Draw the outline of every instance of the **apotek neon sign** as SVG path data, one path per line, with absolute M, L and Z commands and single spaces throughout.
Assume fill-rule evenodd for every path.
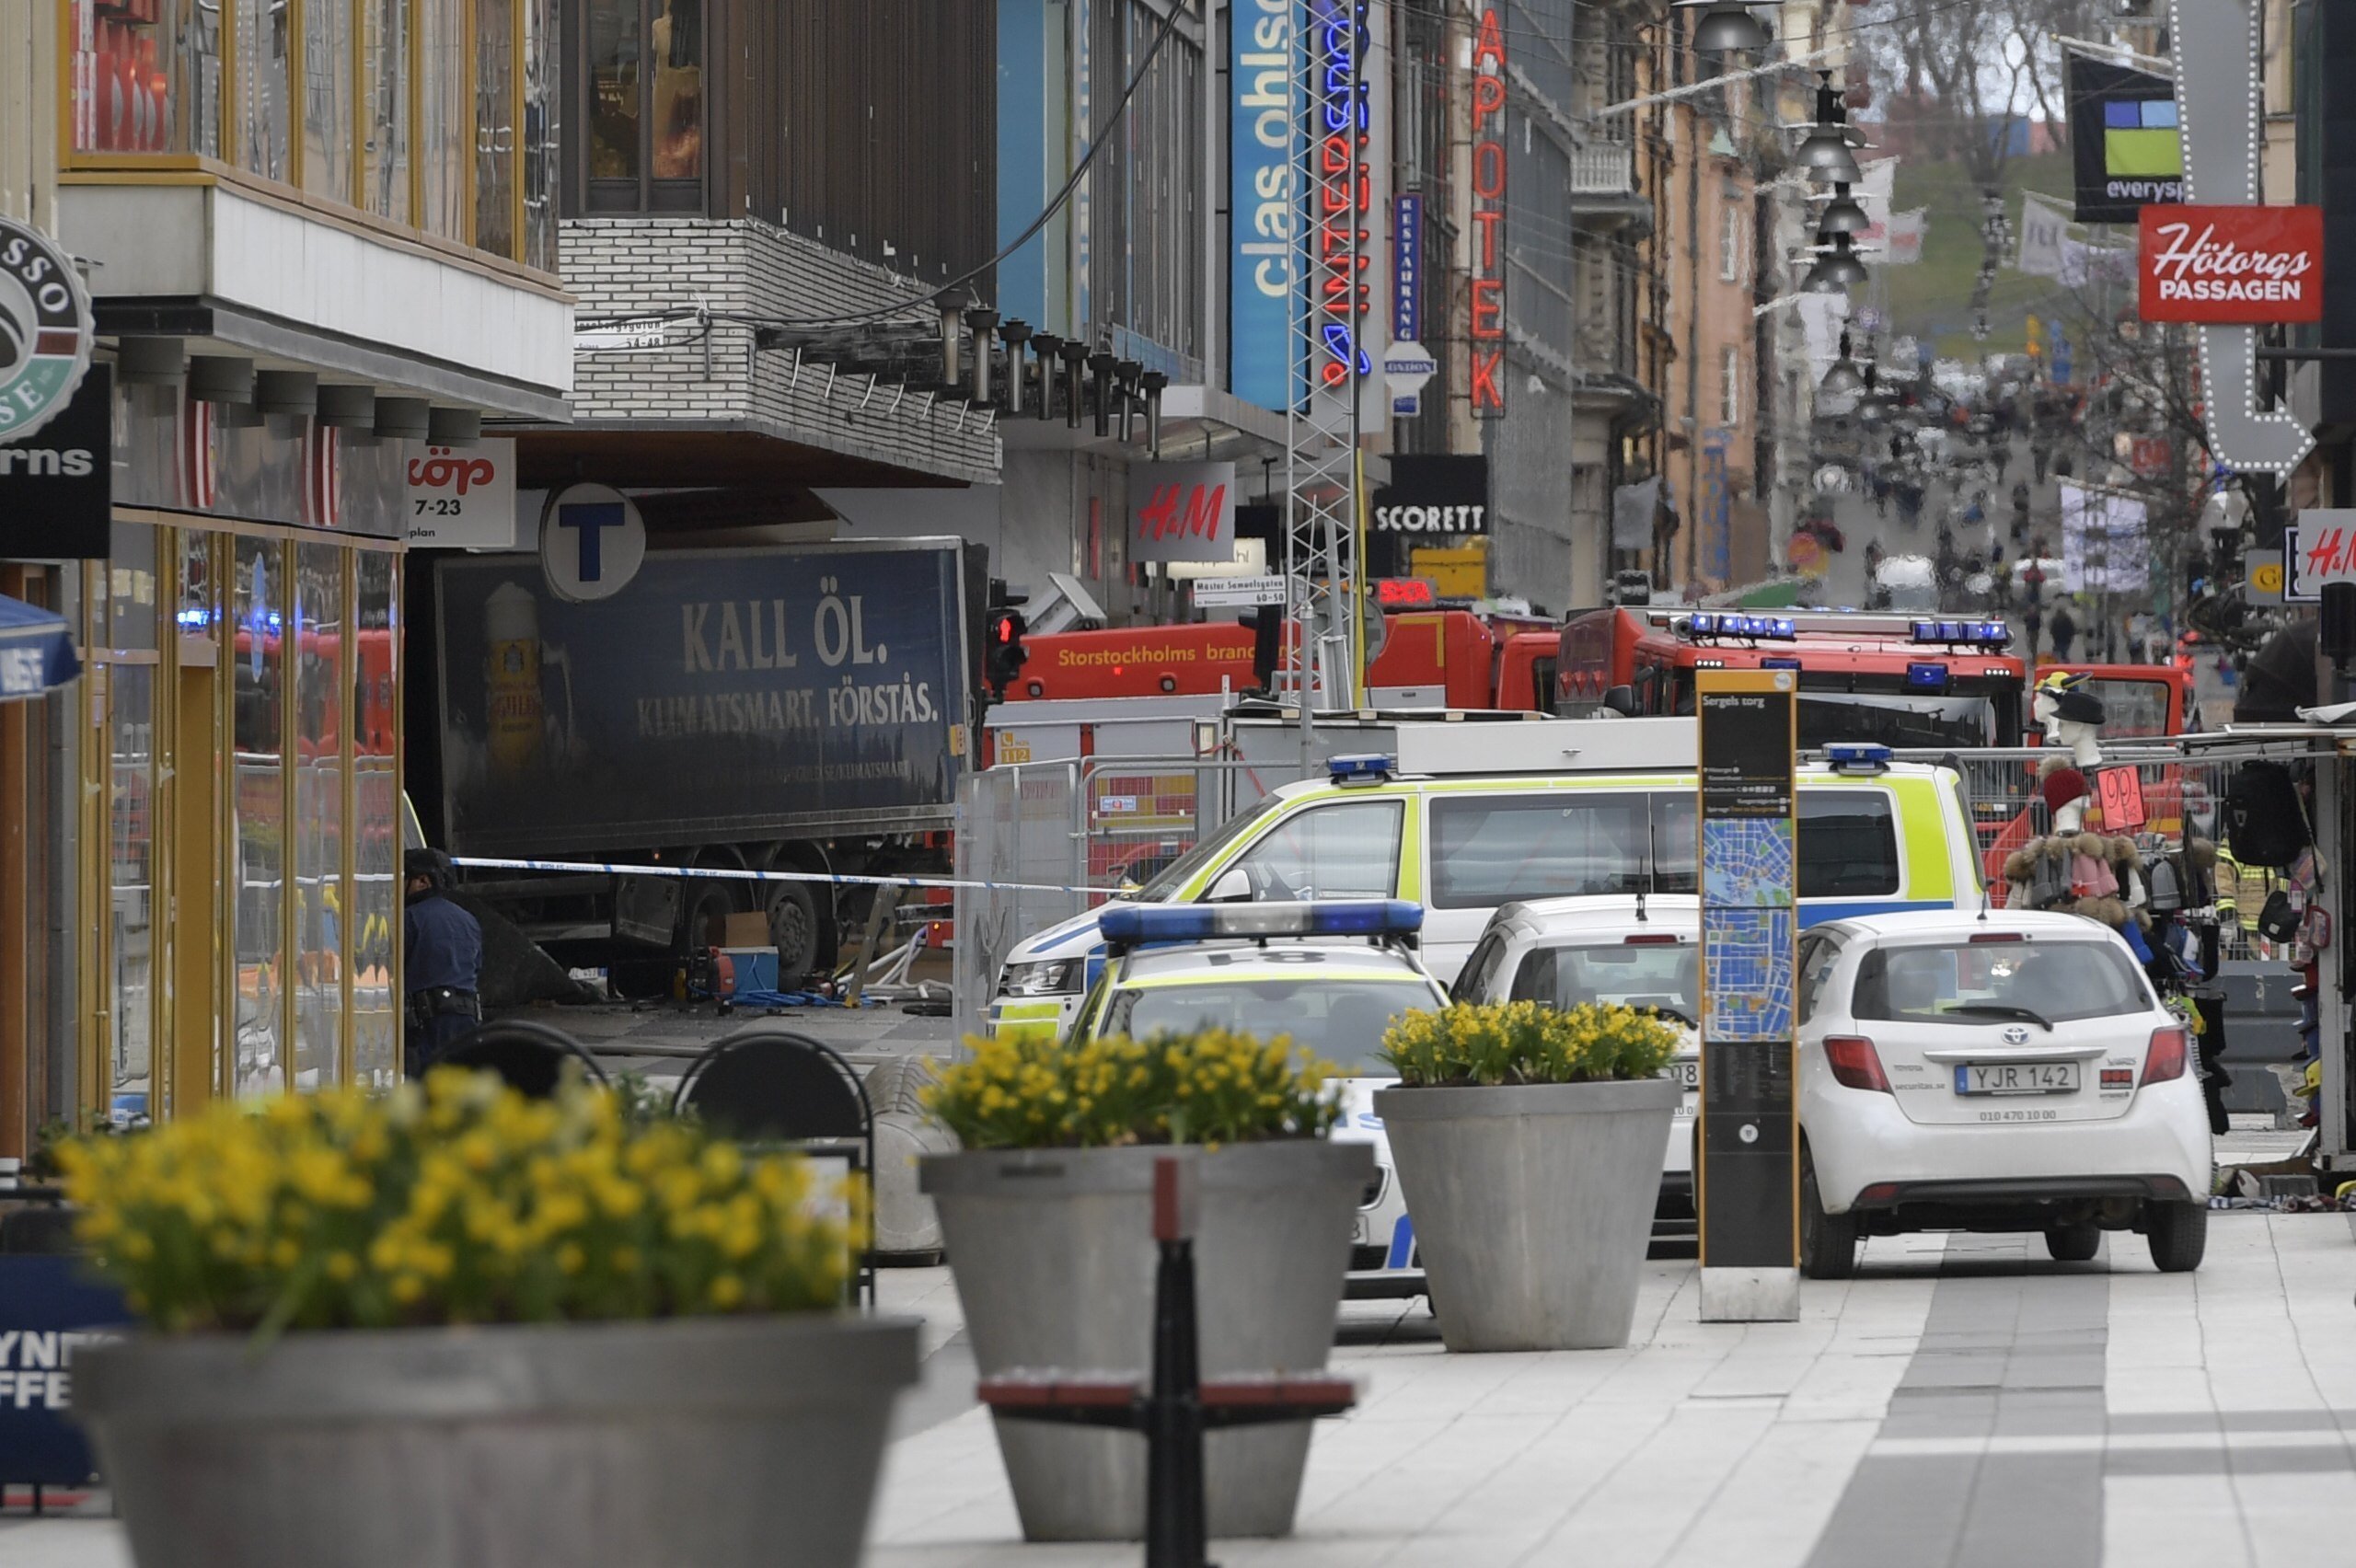
M 1506 58 L 1499 19 L 1493 2 L 1484 6 L 1473 50 L 1472 88 L 1472 261 L 1470 293 L 1470 404 L 1475 417 L 1501 417 L 1505 411 L 1503 363 L 1506 349 L 1506 252 L 1503 241 L 1507 177 L 1506 119 Z

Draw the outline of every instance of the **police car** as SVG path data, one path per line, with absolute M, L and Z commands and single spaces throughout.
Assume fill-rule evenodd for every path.
M 1692 1136 L 1698 1103 L 1700 1007 L 1699 897 L 1691 894 L 1645 896 L 1549 899 L 1506 905 L 1494 917 L 1450 988 L 1453 999 L 1469 1002 L 1533 1001 L 1559 1009 L 1600 1002 L 1651 1009 L 1679 1031 L 1679 1046 L 1665 1075 L 1677 1078 L 1684 1090 L 1665 1148 L 1656 1233 L 1692 1228 Z
M 1373 1112 L 1374 1092 L 1396 1078 L 1378 1055 L 1391 1022 L 1406 1012 L 1443 1008 L 1447 995 L 1417 961 L 1415 949 L 1424 912 L 1415 904 L 1377 900 L 1368 903 L 1110 906 L 1100 917 L 1108 951 L 1102 974 L 1082 1007 L 1078 1027 L 1081 1038 L 1121 1035 L 1136 1038 L 1222 1028 L 1268 1039 L 1282 1036 L 1342 1068 L 1334 1140 L 1370 1143 L 1378 1170 L 1355 1221 L 1349 1295 L 1366 1297 L 1421 1295 L 1425 1287 L 1382 1125 Z
M 1404 900 L 1425 908 L 1419 954 L 1433 975 L 1450 982 L 1498 907 L 1545 898 L 1695 893 L 1695 723 L 1690 718 L 1644 718 L 1496 724 L 1397 724 L 1397 755 L 1333 757 L 1326 778 L 1283 785 L 1238 813 L 1134 894 L 1028 936 L 1008 953 L 988 1013 L 988 1029 L 1068 1031 L 1102 963 L 1101 914 L 1125 905 Z M 1802 763 L 1797 778 L 1799 900 L 1802 924 L 1911 909 L 1977 909 L 1982 902 L 1979 847 L 1956 768 L 1892 760 L 1886 746 L 1838 744 Z

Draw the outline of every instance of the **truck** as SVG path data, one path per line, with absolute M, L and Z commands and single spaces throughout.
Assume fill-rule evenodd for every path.
M 804 877 L 944 873 L 960 780 L 973 765 L 973 705 L 987 581 L 983 548 L 951 536 L 871 542 L 653 550 L 618 592 L 583 603 L 552 592 L 534 555 L 446 557 L 432 562 L 410 611 L 429 636 L 410 640 L 433 665 L 411 673 L 410 783 L 430 838 L 458 858 L 796 872 Z M 469 868 L 464 887 L 565 963 L 610 964 L 618 981 L 654 982 L 734 916 L 760 915 L 785 983 L 833 964 L 844 932 L 863 917 L 872 890 L 818 880 L 764 882 Z

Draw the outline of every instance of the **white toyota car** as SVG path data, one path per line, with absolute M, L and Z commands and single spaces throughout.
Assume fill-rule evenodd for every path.
M 2190 1272 L 2204 1257 L 2212 1149 L 2189 1030 L 2162 1005 L 2120 937 L 2079 916 L 1996 910 L 1973 917 L 1945 911 L 1896 914 L 1825 923 L 1801 935 L 1797 968 L 1798 1113 L 1802 1136 L 1800 1219 L 1803 1270 L 1813 1278 L 1846 1277 L 1854 1269 L 1860 1237 L 1933 1229 L 2041 1232 L 2055 1260 L 2092 1259 L 2105 1231 L 2143 1233 L 2160 1271 Z

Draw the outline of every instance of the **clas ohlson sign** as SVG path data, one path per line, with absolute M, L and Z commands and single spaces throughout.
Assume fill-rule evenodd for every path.
M 67 408 L 90 364 L 94 334 L 87 294 L 69 257 L 48 237 L 14 221 L 0 218 L 0 441 L 17 441 L 36 432 Z

